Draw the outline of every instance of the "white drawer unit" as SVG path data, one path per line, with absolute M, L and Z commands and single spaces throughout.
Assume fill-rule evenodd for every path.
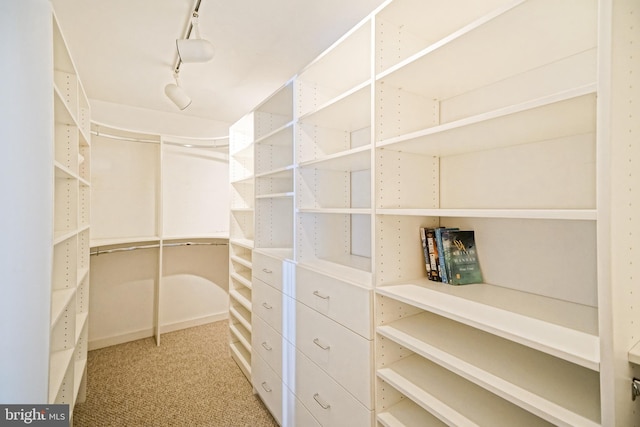
M 366 427 L 374 425 L 374 416 L 373 412 L 360 403 L 355 397 L 323 371 L 300 351 L 296 350 L 296 356 L 295 385 L 296 395 L 323 427 Z
M 276 372 L 279 377 L 282 377 L 282 336 L 274 329 L 268 325 L 258 316 L 253 316 L 252 348 L 254 353 L 258 355 Z
M 282 389 L 283 385 L 281 379 L 260 356 L 256 356 L 252 358 L 252 383 L 254 388 L 271 413 L 281 426 L 282 424 Z
M 296 270 L 296 299 L 304 304 L 325 315 L 355 332 L 365 338 L 372 339 L 373 334 L 371 318 L 372 314 L 372 291 L 361 286 L 340 280 L 303 267 L 298 266 Z
M 257 278 L 279 290 L 282 291 L 282 260 L 277 258 L 266 255 L 256 250 L 253 255 L 253 277 Z
M 270 326 L 280 333 L 282 333 L 282 293 L 258 279 L 254 279 L 253 283 L 252 300 L 253 313 L 259 316 Z
M 373 341 L 368 340 L 303 304 L 299 302 L 296 305 L 296 345 L 301 351 L 358 399 L 364 405 L 369 409 L 373 409 L 373 362 Z

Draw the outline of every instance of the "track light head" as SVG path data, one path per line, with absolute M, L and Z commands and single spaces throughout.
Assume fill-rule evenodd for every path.
M 165 86 L 165 93 L 168 98 L 181 110 L 185 109 L 190 105 L 192 101 L 191 99 L 182 88 L 179 83 L 178 73 L 177 72 L 174 74 L 175 84 L 172 83 Z
M 198 13 L 194 12 L 191 22 L 195 37 L 191 39 L 189 38 L 181 39 L 177 39 L 176 42 L 177 51 L 181 62 L 185 63 L 202 62 L 207 62 L 214 58 L 215 52 L 214 46 L 211 42 L 200 37 L 198 18 Z
M 186 63 L 207 62 L 213 59 L 215 52 L 213 44 L 207 40 L 197 38 L 199 39 L 177 39 L 176 42 L 177 51 L 181 62 Z

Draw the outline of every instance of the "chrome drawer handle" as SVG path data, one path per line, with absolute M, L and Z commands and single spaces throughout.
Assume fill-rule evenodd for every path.
M 331 297 L 327 295 L 323 295 L 318 291 L 317 290 L 313 292 L 313 296 L 314 295 L 322 299 L 326 299 L 325 300 L 330 298 Z
M 318 338 L 314 338 L 316 339 L 313 339 L 313 343 L 317 345 L 319 347 L 324 350 L 329 350 L 331 346 L 327 345 L 326 346 L 321 344 L 319 339 Z
M 273 308 L 273 307 L 266 302 L 264 302 L 263 301 L 262 306 L 265 308 L 269 310 Z
M 318 393 L 315 393 L 313 397 L 316 402 L 324 409 L 326 410 L 330 408 L 330 405 L 327 403 L 323 402 Z
M 261 382 L 263 383 L 261 384 L 263 388 L 266 392 L 272 392 L 272 390 L 268 385 L 266 381 L 265 382 Z
M 271 274 L 272 272 L 272 270 L 265 268 L 263 268 L 262 271 L 268 274 Z
M 267 342 L 263 342 L 262 344 L 263 348 L 264 348 L 268 351 L 271 351 L 272 349 L 272 348 Z

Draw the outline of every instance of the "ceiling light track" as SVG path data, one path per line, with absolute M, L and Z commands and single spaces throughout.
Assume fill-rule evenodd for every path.
M 176 44 L 177 56 L 173 70 L 175 83 L 172 83 L 165 86 L 165 95 L 182 111 L 191 104 L 191 99 L 179 84 L 179 76 L 180 68 L 183 63 L 200 62 L 207 62 L 211 60 L 215 54 L 215 50 L 211 42 L 200 37 L 199 28 L 199 9 L 201 4 L 201 0 L 196 0 L 187 29 L 186 29 L 184 39 L 176 39 Z M 191 39 L 192 31 L 196 37 Z

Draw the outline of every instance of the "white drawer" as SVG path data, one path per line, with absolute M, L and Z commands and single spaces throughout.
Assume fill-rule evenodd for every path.
M 286 419 L 282 425 L 294 427 L 321 427 L 321 425 L 312 415 L 309 411 L 295 395 L 287 388 L 285 388 L 286 398 L 288 399 L 287 408 L 294 408 L 293 412 L 290 410 L 283 414 Z
M 258 316 L 254 316 L 252 322 L 252 349 L 254 354 L 258 354 L 276 373 L 280 377 L 282 377 L 282 336 L 274 329 L 268 325 Z
M 366 339 L 305 305 L 299 302 L 296 305 L 296 345 L 301 351 L 350 392 L 363 404 L 369 409 L 373 409 L 373 341 Z
M 297 349 L 296 354 L 296 373 L 295 388 L 297 397 L 318 421 L 322 426 L 341 427 L 369 427 L 374 425 L 374 413 L 364 406 L 354 397 Z
M 258 355 L 252 358 L 252 369 L 251 373 L 253 386 L 271 413 L 279 424 L 282 425 L 282 381 L 274 371 Z
M 254 279 L 252 291 L 252 313 L 259 316 L 270 326 L 280 333 L 282 333 L 282 293 L 258 279 Z
M 373 339 L 372 304 L 372 290 L 363 287 L 336 279 L 299 266 L 296 270 L 296 298 L 308 306 L 338 322 L 364 337 L 368 339 Z
M 252 274 L 254 278 L 257 278 L 281 291 L 282 291 L 282 260 L 277 258 L 271 257 L 257 251 L 254 251 L 253 255 Z

